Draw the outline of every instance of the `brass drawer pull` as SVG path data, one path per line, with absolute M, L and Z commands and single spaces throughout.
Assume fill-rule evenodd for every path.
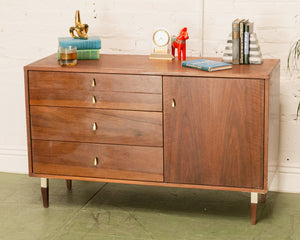
M 94 77 L 92 80 L 91 86 L 94 87 L 96 86 L 96 81 Z
M 92 130 L 95 132 L 97 129 L 97 123 L 95 121 L 93 124 Z
M 92 96 L 92 103 L 95 104 L 96 104 L 96 97 L 94 96 Z
M 172 108 L 175 108 L 176 104 L 175 99 L 172 99 Z
M 95 157 L 94 160 L 94 166 L 96 167 L 98 164 L 98 157 Z

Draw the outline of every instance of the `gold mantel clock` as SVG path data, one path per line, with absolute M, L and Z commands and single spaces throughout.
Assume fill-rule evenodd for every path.
M 158 59 L 171 60 L 174 58 L 172 54 L 170 54 L 170 45 L 171 39 L 169 34 L 167 30 L 163 29 L 159 29 L 155 31 L 152 38 L 153 44 L 154 46 L 153 51 L 149 58 L 152 59 Z

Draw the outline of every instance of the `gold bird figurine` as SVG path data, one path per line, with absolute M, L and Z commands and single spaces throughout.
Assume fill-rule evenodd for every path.
M 88 24 L 81 24 L 80 14 L 79 10 L 76 10 L 75 19 L 75 27 L 73 27 L 73 26 L 69 28 L 69 31 L 72 37 L 75 38 L 84 39 L 88 39 L 88 34 L 87 36 L 88 28 Z M 77 34 L 77 37 L 74 33 L 74 30 Z

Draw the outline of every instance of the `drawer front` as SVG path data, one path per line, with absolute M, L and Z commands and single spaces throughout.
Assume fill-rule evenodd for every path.
M 73 107 L 99 108 L 108 109 L 138 110 L 151 111 L 162 111 L 162 95 L 160 94 L 136 93 L 126 92 L 107 92 L 103 91 L 81 90 L 57 90 L 42 88 L 41 89 L 35 88 L 30 88 L 30 105 L 58 106 Z
M 163 149 L 159 147 L 145 147 L 99 144 L 81 143 L 53 141 L 33 140 L 32 142 L 33 158 L 33 169 L 34 173 L 45 174 L 64 175 L 88 177 L 112 178 L 123 179 L 154 181 L 163 181 Z
M 58 106 L 73 107 L 82 107 L 112 109 L 155 111 L 162 111 L 162 78 L 158 76 L 128 75 L 112 74 L 67 73 L 61 72 L 53 72 L 29 71 L 29 87 L 30 105 Z
M 119 144 L 145 146 L 163 146 L 162 133 L 162 112 L 146 112 L 136 111 L 114 110 L 93 109 L 73 108 L 52 107 L 38 106 L 30 106 L 31 118 L 31 131 L 32 139 L 87 142 L 94 143 L 102 143 Z
M 29 87 L 30 91 L 34 89 L 61 90 L 71 91 L 72 90 L 86 90 L 97 91 L 120 92 L 143 93 L 162 94 L 162 76 L 131 75 L 111 74 L 101 74 L 79 73 L 51 72 L 37 71 L 29 71 Z

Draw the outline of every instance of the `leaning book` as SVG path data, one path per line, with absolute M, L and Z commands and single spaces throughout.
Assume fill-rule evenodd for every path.
M 233 68 L 232 67 L 232 64 L 216 61 L 204 59 L 198 59 L 194 60 L 191 60 L 182 62 L 182 66 L 187 67 L 198 69 L 211 72 L 214 71 L 229 69 Z

